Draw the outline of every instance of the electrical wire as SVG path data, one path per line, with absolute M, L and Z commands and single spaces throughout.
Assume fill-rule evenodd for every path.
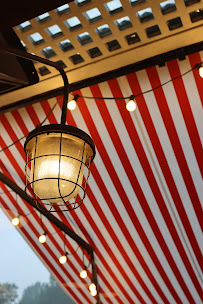
M 0 195 L 2 195 L 7 193 L 16 192 L 13 190 L 7 190 L 9 191 L 1 192 L 0 191 Z
M 131 94 L 130 96 L 124 97 L 106 97 L 88 96 L 82 96 L 77 94 L 78 98 L 93 99 L 104 100 L 123 100 L 130 99 L 130 98 L 132 95 L 134 99 L 135 98 L 142 95 L 152 92 L 157 89 L 158 89 L 167 84 L 175 80 L 184 76 L 195 69 L 197 69 L 197 66 L 201 65 L 203 62 L 199 63 L 201 64 L 197 64 L 191 69 L 182 74 L 175 77 L 163 83 L 158 86 L 146 91 L 140 93 L 135 95 Z
M 60 97 L 51 109 L 47 115 L 42 122 L 38 125 L 36 126 L 38 127 L 42 126 L 45 121 L 46 121 L 53 111 L 59 102 L 61 101 L 62 97 L 61 95 Z M 11 144 L 0 150 L 0 152 L 2 152 L 14 145 L 26 137 L 29 133 L 29 132 L 23 136 Z
M 133 98 L 135 98 L 148 93 L 152 92 L 157 89 L 158 89 L 167 84 L 175 80 L 184 76 L 195 69 L 199 69 L 197 68 L 200 67 L 203 62 L 196 64 L 193 68 L 189 70 L 184 73 L 177 76 L 163 83 L 156 87 L 146 91 L 140 93 L 135 95 L 130 94 L 132 95 L 126 97 L 106 97 L 90 96 L 74 95 L 71 93 L 73 96 L 77 96 L 79 98 L 91 99 L 100 100 L 123 100 L 130 99 L 131 96 L 133 96 Z M 56 106 L 62 98 L 62 96 L 61 96 L 54 105 L 49 112 L 45 118 L 37 127 L 41 126 L 48 118 L 53 111 Z M 0 152 L 2 152 L 14 145 L 26 137 L 29 133 L 28 133 L 22 137 L 14 142 L 8 146 L 0 150 Z

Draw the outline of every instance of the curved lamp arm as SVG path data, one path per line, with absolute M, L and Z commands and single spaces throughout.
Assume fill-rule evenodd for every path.
M 61 118 L 61 124 L 65 125 L 66 121 L 67 111 L 67 106 L 69 91 L 69 82 L 66 74 L 63 68 L 58 64 L 49 60 L 23 51 L 17 49 L 0 46 L 0 52 L 7 53 L 13 55 L 30 60 L 40 62 L 46 65 L 51 66 L 57 69 L 60 73 L 63 79 L 64 83 L 64 91 L 63 102 Z

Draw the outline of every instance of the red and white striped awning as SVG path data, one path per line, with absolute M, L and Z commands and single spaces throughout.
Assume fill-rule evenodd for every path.
M 203 92 L 203 83 L 196 69 L 185 75 L 152 92 L 140 96 L 136 99 L 137 105 L 136 111 L 131 113 L 126 110 L 124 100 L 105 100 L 105 97 L 115 97 L 135 95 L 159 85 L 187 71 L 203 60 L 203 53 L 196 53 L 189 56 L 183 61 L 172 60 L 163 67 L 153 67 L 85 88 L 74 93 L 84 96 L 103 96 L 104 100 L 80 99 L 76 110 L 67 114 L 67 123 L 88 132 L 95 142 L 97 154 L 92 165 L 86 199 L 81 207 L 74 211 L 55 215 L 85 240 L 94 247 L 100 292 L 101 303 L 127 304 L 128 303 L 201 304 L 203 300 L 202 287 L 202 257 L 201 248 L 203 244 L 201 228 L 203 222 L 201 203 L 203 196 L 203 187 L 202 183 L 203 163 L 202 143 L 203 139 L 203 114 L 202 110 Z M 67 237 L 66 242 L 66 250 L 70 253 L 67 264 L 61 265 L 57 259 L 64 253 L 64 235 L 43 217 L 44 229 L 50 233 L 45 244 L 39 244 L 38 238 L 43 232 L 39 213 L 19 198 L 20 213 L 24 215 L 21 219 L 21 224 L 18 230 L 64 289 L 78 303 L 95 303 L 95 299 L 89 294 L 88 287 L 91 277 L 91 269 L 86 280 L 80 279 L 79 274 L 82 268 L 82 251 L 75 242 Z M 0 115 L 0 140 L 2 149 L 34 129 L 46 116 L 55 102 L 55 97 L 43 102 Z M 25 158 L 23 140 L 1 153 L 0 170 L 23 189 L 25 181 L 24 167 Z M 7 192 L 0 197 L 1 206 L 9 218 L 17 214 L 16 205 L 16 195 L 0 182 L 1 192 Z M 60 123 L 61 103 L 60 102 L 48 119 L 50 123 Z M 85 264 L 88 265 L 88 255 L 85 255 Z

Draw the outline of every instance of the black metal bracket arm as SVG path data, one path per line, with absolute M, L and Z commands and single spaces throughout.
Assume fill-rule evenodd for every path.
M 0 172 L 0 180 L 10 188 L 16 193 L 24 200 L 30 205 L 37 210 L 42 214 L 56 226 L 74 240 L 83 248 L 90 254 L 94 252 L 94 248 L 77 235 L 76 233 L 69 228 L 62 222 L 55 217 L 55 216 L 50 213 L 44 208 L 45 210 L 43 211 L 42 207 L 38 208 L 35 201 L 32 197 L 25 193 L 26 192 L 17 185 L 10 179 L 7 176 Z
M 0 45 L 0 52 L 6 53 L 26 59 L 33 61 L 41 62 L 42 63 L 46 65 L 51 66 L 57 69 L 60 73 L 62 77 L 64 84 L 64 91 L 63 102 L 61 118 L 61 124 L 65 124 L 66 123 L 67 109 L 67 105 L 69 93 L 70 88 L 68 79 L 66 74 L 63 68 L 58 64 L 47 59 L 28 53 L 27 52 L 12 48 L 6 47 L 4 47 Z
M 94 258 L 94 249 L 91 245 L 86 242 L 79 236 L 62 222 L 59 220 L 52 214 L 46 211 L 46 208 L 44 212 L 42 208 L 38 208 L 33 198 L 25 193 L 25 191 L 18 186 L 14 182 L 1 172 L 0 173 L 0 180 L 17 194 L 30 205 L 37 210 L 42 214 L 50 221 L 62 231 L 75 241 L 75 242 L 87 251 L 90 256 L 92 265 L 92 277 L 96 279 L 97 295 L 97 304 L 100 304 L 99 291 L 98 287 L 96 266 Z

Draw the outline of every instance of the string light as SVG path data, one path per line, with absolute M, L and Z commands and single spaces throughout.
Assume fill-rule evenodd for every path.
M 46 234 L 48 233 L 44 232 L 44 234 L 40 235 L 38 239 L 40 243 L 45 243 L 46 241 Z
M 95 283 L 92 282 L 89 286 L 89 290 L 92 291 L 92 290 L 96 290 L 96 286 Z
M 97 289 L 95 283 L 92 282 L 89 286 L 90 293 L 92 296 L 96 296 L 97 294 Z
M 126 109 L 130 112 L 135 111 L 136 107 L 136 104 L 134 100 L 134 97 L 135 96 L 131 95 L 129 100 L 127 104 L 126 105 Z
M 84 266 L 84 268 L 80 273 L 80 277 L 83 279 L 85 279 L 87 276 L 86 266 Z
M 18 196 L 16 192 L 16 207 L 18 214 L 17 216 L 13 218 L 11 222 L 13 226 L 18 226 L 20 222 L 20 218 L 19 220 L 20 216 L 18 202 Z
M 137 97 L 153 91 L 173 81 L 174 80 L 179 78 L 187 74 L 197 68 L 199 70 L 199 74 L 202 79 L 203 77 L 203 69 L 202 64 L 203 62 L 196 64 L 193 68 L 178 76 L 167 81 L 156 87 L 149 90 L 145 91 L 133 96 L 135 98 Z M 93 99 L 98 99 L 103 100 L 101 99 L 112 100 L 125 100 L 131 98 L 129 97 L 101 97 L 89 96 L 85 96 L 75 95 L 73 99 L 75 102 L 75 104 L 77 100 L 75 100 L 76 96 L 78 100 L 78 98 Z M 29 133 L 28 133 L 11 144 L 0 150 L 0 152 L 2 152 L 14 145 L 26 137 Z M 41 122 L 39 126 L 40 126 L 43 124 L 53 111 L 56 106 L 59 102 L 61 98 L 61 96 L 54 105 L 48 114 L 42 122 Z M 71 101 L 67 103 L 69 104 Z
M 97 294 L 97 290 L 95 289 L 93 290 L 91 290 L 90 293 L 92 296 L 96 296 Z
M 199 74 L 202 79 L 203 77 L 203 66 L 200 66 L 199 69 Z
M 13 226 L 18 226 L 20 222 L 19 217 L 21 215 L 17 215 L 19 216 L 13 218 L 11 222 Z
M 67 257 L 68 253 L 64 253 L 66 254 L 64 255 L 59 258 L 59 262 L 62 264 L 65 264 L 67 261 Z
M 79 95 L 76 94 L 72 100 L 68 101 L 67 106 L 68 109 L 72 111 L 73 109 L 74 111 L 77 105 L 77 100 L 79 96 Z
M 128 104 L 127 102 L 126 109 L 129 102 L 129 107 L 132 105 L 132 107 L 136 108 L 136 104 L 134 100 L 136 97 L 152 92 L 157 89 L 158 89 L 167 84 L 175 80 L 180 78 L 180 77 L 184 76 L 198 67 L 200 75 L 202 78 L 203 76 L 201 76 L 203 73 L 203 69 L 201 69 L 202 65 L 203 62 L 197 64 L 191 69 L 182 74 L 170 79 L 167 81 L 159 85 L 158 86 L 148 90 L 135 95 L 131 95 L 130 97 L 106 97 L 90 96 L 86 96 L 74 95 L 77 96 L 77 100 L 79 98 L 91 99 L 98 100 L 127 100 L 127 99 L 129 100 Z M 127 108 L 128 111 L 133 111 L 136 109 L 132 110 L 128 110 Z

